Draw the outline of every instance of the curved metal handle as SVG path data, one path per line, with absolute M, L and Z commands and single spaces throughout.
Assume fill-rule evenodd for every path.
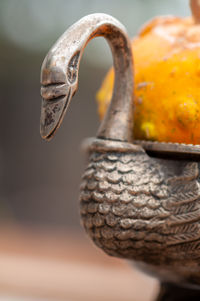
M 123 25 L 114 18 L 105 14 L 93 14 L 85 17 L 70 27 L 59 39 L 51 49 L 44 60 L 41 71 L 41 94 L 43 98 L 41 116 L 41 134 L 44 139 L 50 139 L 54 134 L 56 130 L 60 125 L 62 121 L 71 99 L 78 87 L 78 74 L 80 62 L 84 49 L 89 41 L 95 37 L 102 36 L 108 41 L 113 55 L 115 74 L 115 85 L 112 100 L 106 115 L 102 123 L 98 132 L 98 137 L 100 138 L 124 141 L 132 141 L 133 113 L 133 103 L 132 99 L 133 91 L 133 63 L 131 45 L 129 38 Z

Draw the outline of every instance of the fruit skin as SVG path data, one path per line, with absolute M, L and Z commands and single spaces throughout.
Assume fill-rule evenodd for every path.
M 153 140 L 162 142 L 176 142 L 183 143 L 200 144 L 200 25 L 196 24 L 192 18 L 181 18 L 180 17 L 157 17 L 145 25 L 137 37 L 132 40 L 132 47 L 134 59 L 135 84 L 134 91 L 134 138 L 138 139 Z M 111 69 L 104 80 L 102 86 L 97 94 L 98 107 L 100 118 L 102 118 L 111 99 L 114 79 L 113 69 Z

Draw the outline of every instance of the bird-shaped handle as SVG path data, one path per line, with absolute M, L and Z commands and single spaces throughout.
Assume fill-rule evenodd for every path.
M 96 37 L 101 36 L 105 38 L 108 42 L 112 51 L 115 71 L 115 86 L 112 99 L 111 104 L 98 132 L 97 136 L 100 138 L 123 141 L 131 141 L 133 122 L 133 103 L 132 99 L 133 91 L 133 61 L 130 40 L 123 25 L 114 18 L 105 14 L 92 14 L 83 18 L 68 29 L 59 39 L 51 49 L 47 55 L 43 63 L 41 73 L 41 85 L 42 83 L 41 93 L 43 100 L 42 104 L 41 123 L 41 134 L 43 138 L 50 139 L 54 134 L 56 130 L 60 125 L 70 102 L 78 87 L 78 74 L 80 62 L 84 49 L 89 41 Z
M 58 40 L 50 50 L 43 63 L 41 73 L 41 85 L 42 83 L 41 94 L 43 99 L 42 103 L 41 118 L 41 136 L 48 141 L 53 136 L 60 125 L 67 110 L 70 102 L 78 87 L 78 74 L 80 62 L 83 52 L 88 42 L 95 37 L 102 36 L 107 40 L 110 46 L 113 56 L 115 75 L 115 84 L 112 99 L 110 105 L 97 133 L 97 138 L 119 141 L 133 142 L 132 136 L 133 130 L 133 60 L 130 40 L 123 25 L 113 17 L 105 14 L 92 14 L 83 18 L 68 29 Z M 190 145 L 144 141 L 134 141 L 134 144 L 139 144 L 151 155 L 157 156 L 172 157 L 176 159 L 186 159 L 200 161 L 200 145 Z M 193 14 L 197 17 L 199 11 L 197 0 L 191 0 L 191 6 Z

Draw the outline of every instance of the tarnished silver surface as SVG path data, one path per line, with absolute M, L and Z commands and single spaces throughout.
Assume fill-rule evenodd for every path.
M 111 104 L 96 137 L 88 142 L 89 162 L 82 179 L 80 199 L 81 205 L 81 215 L 84 227 L 94 242 L 108 254 L 137 261 L 138 266 L 164 280 L 191 285 L 200 285 L 200 196 L 199 163 L 192 161 L 200 159 L 199 146 L 162 143 L 142 141 L 134 143 L 131 137 L 133 124 L 132 99 L 133 86 L 132 69 L 132 59 L 130 42 L 125 30 L 121 24 L 112 17 L 102 14 L 93 14 L 82 19 L 71 27 L 57 42 L 50 51 L 44 61 L 41 74 L 42 94 L 43 99 L 41 121 L 41 133 L 43 138 L 47 139 L 51 138 L 61 122 L 71 99 L 77 88 L 78 80 L 78 69 L 83 49 L 92 38 L 98 36 L 104 36 L 108 41 L 114 57 L 115 75 L 115 88 Z M 152 157 L 148 154 L 165 156 L 165 159 Z
M 149 155 L 153 156 L 157 156 L 165 158 L 169 158 L 177 160 L 183 159 L 193 161 L 200 161 L 200 145 L 196 145 L 179 143 L 162 142 L 139 140 L 134 140 L 134 144 L 141 145 L 146 151 Z
M 113 56 L 115 75 L 115 82 L 112 100 L 104 119 L 97 134 L 97 137 L 122 141 L 133 142 L 132 134 L 133 122 L 133 102 L 132 97 L 133 93 L 133 61 L 131 49 L 131 43 L 122 24 L 112 17 L 104 14 L 94 14 L 85 17 L 70 27 L 59 39 L 50 50 L 43 63 L 41 73 L 41 94 L 43 99 L 42 103 L 41 120 L 41 134 L 44 139 L 51 139 L 60 125 L 71 100 L 78 88 L 78 74 L 80 62 L 83 52 L 88 42 L 92 39 L 98 36 L 104 36 L 107 40 L 110 46 Z M 175 143 L 163 143 L 151 141 L 138 141 L 134 142 L 141 145 L 145 149 L 152 155 L 163 157 L 171 157 L 177 159 L 200 160 L 200 145 L 186 145 Z M 191 7 L 193 2 L 191 1 Z
M 200 284 L 199 250 L 200 242 L 200 199 L 199 168 L 198 163 L 194 162 L 169 160 L 149 157 L 141 147 L 126 142 L 126 146 L 120 142 L 114 141 L 110 142 L 94 139 L 88 149 L 90 154 L 89 162 L 82 179 L 80 199 L 81 203 L 81 213 L 84 226 L 87 232 L 97 245 L 110 255 L 130 259 L 139 262 L 139 266 L 157 276 L 168 281 L 185 282 L 196 284 Z
M 43 99 L 42 103 L 41 120 L 41 134 L 43 138 L 50 139 L 60 125 L 70 102 L 78 87 L 78 73 L 80 62 L 84 49 L 89 41 L 94 38 L 100 36 L 105 37 L 109 44 L 112 51 L 115 71 L 115 85 L 111 104 L 98 132 L 98 137 L 117 140 L 128 141 L 132 141 L 133 109 L 132 101 L 133 81 L 133 63 L 132 58 L 131 43 L 128 37 L 125 29 L 122 24 L 112 17 L 104 14 L 93 14 L 83 18 L 68 29 L 59 39 L 51 49 L 47 55 L 43 63 L 41 73 L 41 85 L 42 83 L 41 94 Z

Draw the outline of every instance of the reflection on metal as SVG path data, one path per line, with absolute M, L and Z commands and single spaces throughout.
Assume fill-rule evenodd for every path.
M 84 48 L 91 39 L 97 36 L 103 36 L 107 39 L 112 51 L 115 69 L 115 86 L 112 100 L 106 116 L 101 125 L 96 138 L 90 139 L 88 143 L 89 163 L 83 175 L 80 194 L 81 210 L 81 215 L 85 229 L 96 245 L 110 255 L 134 260 L 140 268 L 158 277 L 164 281 L 188 286 L 192 288 L 200 284 L 199 252 L 200 238 L 200 198 L 199 165 L 195 160 L 199 159 L 199 148 L 197 147 L 174 144 L 147 142 L 134 142 L 131 137 L 133 122 L 132 101 L 133 83 L 132 70 L 132 59 L 130 41 L 123 26 L 112 17 L 102 14 L 95 14 L 85 17 L 68 29 L 52 48 L 45 58 L 42 68 L 41 77 L 43 103 L 42 101 L 41 131 L 42 137 L 46 139 L 51 138 L 60 124 L 78 85 L 78 69 Z M 154 155 L 154 157 L 149 156 L 145 149 Z M 156 157 L 165 154 L 165 159 Z M 188 157 L 189 161 L 185 161 Z
M 115 86 L 110 107 L 104 120 L 102 123 L 98 133 L 98 137 L 103 138 L 126 141 L 131 141 L 133 109 L 132 103 L 133 85 L 133 79 L 131 43 L 128 37 L 125 29 L 117 20 L 110 16 L 103 14 L 94 14 L 83 18 L 72 26 L 65 32 L 48 53 L 43 63 L 41 75 L 41 85 L 42 83 L 41 93 L 43 98 L 41 120 L 41 133 L 42 137 L 47 139 L 51 138 L 60 124 L 67 109 L 72 97 L 75 93 L 78 87 L 78 72 L 81 58 L 85 47 L 90 40 L 98 36 L 103 36 L 109 43 L 113 56 L 115 71 Z

